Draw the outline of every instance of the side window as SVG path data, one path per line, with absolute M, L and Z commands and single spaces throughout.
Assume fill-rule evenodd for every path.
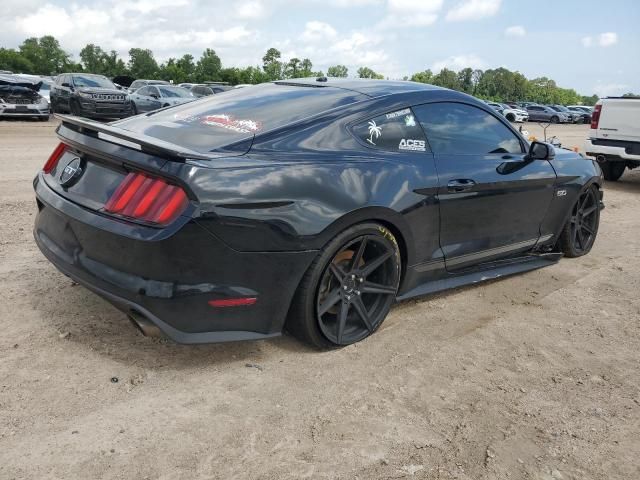
M 428 148 L 423 131 L 410 108 L 407 108 L 378 116 L 362 122 L 352 127 L 353 134 L 371 147 L 383 150 L 400 152 L 405 151 L 416 151 L 425 152 Z
M 159 97 L 160 97 L 160 94 L 157 88 L 152 86 L 148 86 L 150 87 L 147 87 L 148 91 L 148 95 L 155 95 Z
M 149 95 L 149 91 L 148 87 L 144 87 L 137 90 L 137 94 L 143 96 L 147 96 Z
M 423 127 L 432 150 L 435 154 L 478 154 L 523 153 L 521 142 L 516 135 L 495 117 L 481 109 L 473 106 L 459 103 L 445 102 L 421 105 L 414 108 L 415 113 Z

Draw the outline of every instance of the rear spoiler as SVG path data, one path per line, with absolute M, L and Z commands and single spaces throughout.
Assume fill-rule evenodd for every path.
M 81 133 L 95 133 L 99 139 L 151 154 L 163 157 L 170 157 L 179 161 L 184 162 L 189 159 L 198 160 L 210 160 L 230 155 L 228 151 L 211 152 L 205 154 L 170 143 L 157 138 L 141 134 L 106 124 L 84 118 L 74 116 L 55 114 L 54 116 L 62 121 L 62 125 L 68 127 L 71 125 L 73 130 L 79 131 Z

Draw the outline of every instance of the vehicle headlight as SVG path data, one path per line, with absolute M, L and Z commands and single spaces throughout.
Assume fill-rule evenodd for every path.
M 84 98 L 91 99 L 93 98 L 92 94 L 84 92 L 78 92 L 79 95 Z
M 48 102 L 46 98 L 41 96 L 39 99 L 38 103 L 41 104 L 48 104 Z

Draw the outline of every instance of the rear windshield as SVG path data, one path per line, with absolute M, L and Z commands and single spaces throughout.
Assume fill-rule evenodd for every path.
M 115 123 L 118 127 L 173 143 L 180 146 L 203 153 L 250 138 L 256 135 L 337 107 L 364 100 L 368 97 L 353 91 L 330 87 L 311 87 L 271 84 L 263 84 L 229 91 L 221 95 L 215 95 L 145 116 L 131 118 Z

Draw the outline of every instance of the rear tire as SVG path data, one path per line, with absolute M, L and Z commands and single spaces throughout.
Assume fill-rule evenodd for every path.
M 380 327 L 395 300 L 400 278 L 401 258 L 396 239 L 388 229 L 376 223 L 362 223 L 349 228 L 338 235 L 322 249 L 301 280 L 289 312 L 286 329 L 299 339 L 321 349 L 341 347 L 360 341 L 372 334 Z
M 599 164 L 603 173 L 605 180 L 610 181 L 617 181 L 622 176 L 624 172 L 626 167 L 626 163 L 621 161 L 606 161 Z
M 595 241 L 598 232 L 600 215 L 598 188 L 592 185 L 580 193 L 578 199 L 572 208 L 571 214 L 561 233 L 559 240 L 559 246 L 564 255 L 570 258 L 574 258 L 582 256 L 589 253 Z

